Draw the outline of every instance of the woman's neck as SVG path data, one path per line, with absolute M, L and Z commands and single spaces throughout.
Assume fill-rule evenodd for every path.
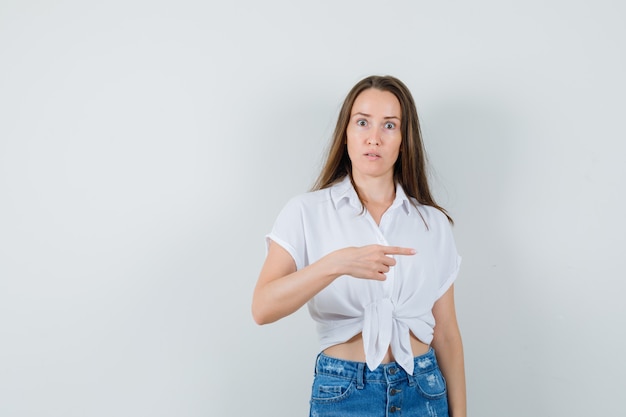
M 367 205 L 371 204 L 376 205 L 391 205 L 395 197 L 396 188 L 392 176 L 386 177 L 353 177 L 354 182 L 360 196 Z

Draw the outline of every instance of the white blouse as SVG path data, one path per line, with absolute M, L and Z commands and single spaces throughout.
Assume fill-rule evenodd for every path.
M 418 204 L 419 210 L 411 203 L 401 186 L 396 186 L 396 198 L 377 225 L 369 213 L 364 211 L 349 178 L 345 177 L 342 181 L 328 188 L 304 194 L 290 200 L 280 213 L 270 234 L 266 236 L 267 244 L 270 239 L 291 253 L 298 270 L 315 262 L 330 252 L 347 247 L 375 244 L 413 248 L 418 254 L 406 256 L 396 255 L 396 264 L 386 275 L 386 281 L 365 280 L 343 275 L 307 302 L 310 314 L 316 322 L 322 350 L 345 341 L 362 332 L 367 367 L 372 370 L 380 365 L 390 345 L 394 358 L 409 374 L 413 374 L 414 364 L 409 331 L 427 345 L 432 341 L 435 322 L 432 310 L 434 304 L 450 287 L 456 278 L 461 259 L 457 252 L 450 225 L 445 215 L 439 209 Z

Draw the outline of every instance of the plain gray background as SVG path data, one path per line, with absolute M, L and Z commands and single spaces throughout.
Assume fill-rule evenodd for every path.
M 392 74 L 405 81 L 415 96 L 433 171 L 433 187 L 440 202 L 455 217 L 457 244 L 464 260 L 457 286 L 458 314 L 465 342 L 470 416 L 613 416 L 623 411 L 626 311 L 623 301 L 626 239 L 624 183 L 626 69 L 624 4 L 617 1 L 315 1 L 113 1 L 108 2 L 1 0 L 0 11 L 0 416 L 30 416 L 306 416 L 317 340 L 306 309 L 275 324 L 257 328 L 250 315 L 251 293 L 265 254 L 263 238 L 286 200 L 308 189 L 315 179 L 342 99 L 354 83 L 369 74 Z

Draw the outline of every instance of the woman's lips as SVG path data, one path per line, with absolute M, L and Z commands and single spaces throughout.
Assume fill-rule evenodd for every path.
M 365 153 L 364 156 L 369 160 L 375 160 L 380 159 L 380 155 L 375 153 Z

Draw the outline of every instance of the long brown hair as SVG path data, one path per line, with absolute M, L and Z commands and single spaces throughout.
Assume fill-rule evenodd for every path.
M 328 188 L 348 175 L 356 190 L 351 170 L 352 166 L 348 155 L 346 130 L 350 119 L 353 105 L 356 99 L 363 91 L 371 88 L 392 93 L 399 100 L 402 111 L 401 118 L 401 127 L 402 139 L 399 156 L 394 166 L 394 181 L 400 184 L 407 195 L 414 198 L 418 203 L 436 208 L 443 212 L 452 224 L 452 219 L 445 210 L 434 201 L 429 188 L 427 174 L 427 158 L 424 149 L 416 107 L 412 96 L 406 85 L 396 78 L 391 76 L 369 76 L 356 84 L 350 91 L 344 101 L 339 114 L 333 137 L 324 166 L 312 190 L 317 190 Z M 363 201 L 357 190 L 361 203 L 364 207 Z

